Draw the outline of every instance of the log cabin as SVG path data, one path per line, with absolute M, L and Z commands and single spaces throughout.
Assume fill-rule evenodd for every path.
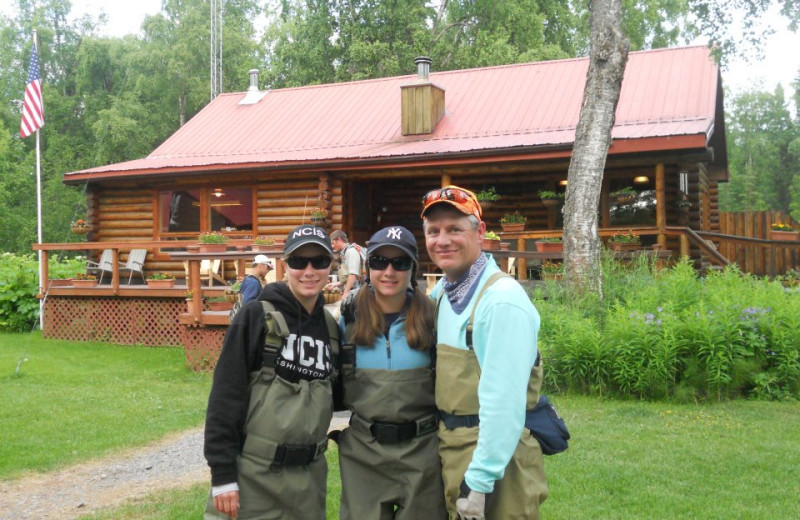
M 401 224 L 416 232 L 421 243 L 421 198 L 428 190 L 454 183 L 478 192 L 492 187 L 501 197 L 483 212 L 488 229 L 496 231 L 518 251 L 534 251 L 536 238 L 560 235 L 563 219 L 560 206 L 546 206 L 538 192 L 546 190 L 564 193 L 570 156 L 588 67 L 588 57 L 432 73 L 430 59 L 419 58 L 416 75 L 272 90 L 259 88 L 257 71 L 252 71 L 249 91 L 221 94 L 145 158 L 66 173 L 62 179 L 69 185 L 86 185 L 89 231 L 83 248 L 96 251 L 112 246 L 117 262 L 133 247 L 148 247 L 145 271 L 167 271 L 183 278 L 185 268 L 173 252 L 196 242 L 199 232 L 219 231 L 243 248 L 258 236 L 281 238 L 294 227 L 309 220 L 313 209 L 324 211 L 328 230 L 342 229 L 362 245 L 372 233 L 384 225 Z M 645 248 L 652 245 L 693 257 L 698 263 L 720 254 L 696 232 L 719 232 L 718 185 L 728 179 L 722 80 L 719 69 L 705 47 L 695 46 L 634 52 L 629 55 L 607 159 L 600 202 L 601 237 L 630 228 L 641 234 Z M 225 324 L 204 318 L 198 309 L 195 318 L 185 320 L 169 340 L 187 345 L 186 335 Z M 498 222 L 505 213 L 519 210 L 527 219 L 524 231 L 502 233 Z M 105 299 L 145 298 L 114 278 Z M 534 262 L 520 257 L 516 274 L 522 279 L 533 274 Z M 611 195 L 624 187 L 636 191 L 633 200 L 618 202 Z M 65 289 L 50 292 L 51 310 L 53 300 L 78 296 Z M 186 313 L 181 293 L 180 308 L 158 311 L 158 316 Z M 55 328 L 69 328 L 64 319 L 49 319 Z M 228 260 L 226 272 L 241 275 Z M 193 342 L 217 342 L 219 335 Z M 422 247 L 424 270 L 431 267 Z M 50 335 L 69 338 L 51 328 Z

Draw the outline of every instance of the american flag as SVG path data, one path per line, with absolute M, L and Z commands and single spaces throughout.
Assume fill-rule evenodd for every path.
M 40 75 L 36 49 L 34 46 L 31 56 L 29 70 L 23 103 L 20 133 L 21 137 L 25 138 L 34 133 L 36 130 L 44 125 L 43 104 Z

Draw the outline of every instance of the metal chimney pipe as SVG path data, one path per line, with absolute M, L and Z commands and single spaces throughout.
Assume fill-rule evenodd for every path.
M 416 66 L 417 64 L 418 78 L 419 80 L 428 81 L 429 79 L 430 66 L 432 62 L 432 58 L 425 56 L 421 56 L 414 59 Z
M 258 91 L 259 69 L 250 69 L 249 72 L 250 80 L 249 84 L 248 91 L 253 90 Z

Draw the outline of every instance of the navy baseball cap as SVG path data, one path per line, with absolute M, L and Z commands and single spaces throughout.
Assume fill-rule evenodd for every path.
M 416 262 L 418 258 L 418 250 L 416 240 L 413 234 L 407 228 L 400 226 L 393 226 L 384 228 L 373 234 L 369 241 L 367 255 L 370 256 L 378 249 L 385 246 L 392 246 L 399 249 L 408 255 Z
M 287 256 L 300 247 L 307 244 L 315 244 L 321 247 L 331 256 L 333 256 L 333 252 L 330 239 L 328 235 L 324 229 L 313 225 L 301 225 L 290 232 L 287 236 L 283 252 L 284 256 Z

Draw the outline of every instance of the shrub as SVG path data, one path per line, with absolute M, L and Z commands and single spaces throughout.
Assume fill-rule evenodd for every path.
M 546 384 L 556 389 L 653 399 L 700 400 L 721 400 L 739 397 L 774 399 L 800 398 L 800 302 L 794 294 L 786 291 L 780 283 L 743 274 L 733 267 L 701 279 L 687 260 L 669 269 L 657 270 L 654 263 L 642 259 L 629 267 L 610 260 L 607 254 L 603 261 L 605 299 L 571 297 L 563 287 L 553 284 L 537 287 L 533 300 L 542 315 L 540 342 L 545 363 Z
M 9 253 L 3 253 L 0 259 L 0 285 L 3 289 L 0 293 L 0 330 L 12 332 L 30 332 L 39 318 L 39 303 L 36 296 L 39 291 L 38 282 L 38 261 L 37 256 L 32 254 L 20 255 Z M 85 259 L 81 257 L 59 259 L 52 256 L 49 260 L 49 276 L 54 279 L 65 278 L 73 278 L 85 269 Z

